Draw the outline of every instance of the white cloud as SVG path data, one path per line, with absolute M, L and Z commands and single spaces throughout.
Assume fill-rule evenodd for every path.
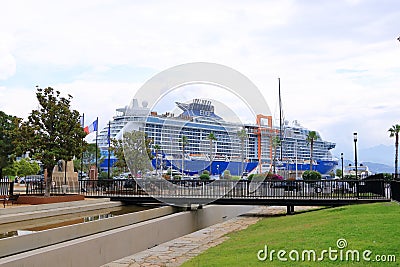
M 3 33 L 0 32 L 0 80 L 4 80 L 14 75 L 16 71 L 16 61 L 12 53 L 12 48 L 13 38 L 9 34 Z
M 26 88 L 15 88 L 10 89 L 6 87 L 0 86 L 0 104 L 1 110 L 8 114 L 20 117 L 21 118 L 26 118 L 30 114 L 32 110 L 37 108 L 37 102 L 34 90 L 26 90 Z
M 104 127 L 112 117 L 116 115 L 116 109 L 128 105 L 141 84 L 133 83 L 119 83 L 115 82 L 111 83 L 107 82 L 85 81 L 78 80 L 71 83 L 63 83 L 57 84 L 53 87 L 60 91 L 62 95 L 66 96 L 68 94 L 73 96 L 71 103 L 72 108 L 80 111 L 80 112 L 85 114 L 85 124 L 88 125 L 99 117 L 99 126 L 100 128 Z

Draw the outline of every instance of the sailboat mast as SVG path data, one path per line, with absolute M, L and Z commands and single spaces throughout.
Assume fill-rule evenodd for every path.
M 280 126 L 280 131 L 279 135 L 280 145 L 280 160 L 282 163 L 283 153 L 282 134 L 283 129 L 282 128 L 282 110 L 281 93 L 280 82 L 280 78 L 278 78 L 278 85 L 279 103 L 279 108 Z

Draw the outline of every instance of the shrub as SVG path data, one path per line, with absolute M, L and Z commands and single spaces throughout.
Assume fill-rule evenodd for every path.
M 251 174 L 247 177 L 247 178 L 250 182 L 253 178 L 255 174 Z
M 209 180 L 210 178 L 209 174 L 208 173 L 204 173 L 204 171 L 202 175 L 200 175 L 199 179 L 202 180 Z
M 230 179 L 228 180 L 232 179 L 232 176 L 229 170 L 225 170 L 223 173 L 223 178 L 226 179 Z
M 253 181 L 258 181 L 260 182 L 265 180 L 267 176 L 267 174 L 262 174 L 262 173 L 260 174 L 252 174 L 247 177 L 248 180 Z
M 204 174 L 210 175 L 210 172 L 207 170 L 205 170 L 201 173 Z
M 108 177 L 108 173 L 106 172 L 101 172 L 98 174 L 98 178 L 99 180 L 103 179 L 107 179 Z
M 304 172 L 302 176 L 303 178 L 303 180 L 308 181 L 316 181 L 321 180 L 322 177 L 320 173 L 316 171 L 310 171 L 308 170 Z
M 269 171 L 266 177 L 266 180 L 271 181 L 280 181 L 284 180 L 283 177 L 277 174 L 274 174 L 270 172 Z

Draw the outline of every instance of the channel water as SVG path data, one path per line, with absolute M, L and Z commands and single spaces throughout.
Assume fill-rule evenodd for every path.
M 153 208 L 153 206 L 144 206 L 128 205 L 89 211 L 76 213 L 30 220 L 5 224 L 0 225 L 0 239 L 17 236 L 59 227 L 95 221 L 118 216 L 121 215 L 136 212 Z

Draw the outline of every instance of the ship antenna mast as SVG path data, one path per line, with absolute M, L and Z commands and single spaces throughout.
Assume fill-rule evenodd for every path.
M 279 108 L 280 126 L 280 132 L 279 136 L 280 144 L 280 161 L 282 162 L 283 151 L 282 138 L 282 108 L 281 95 L 280 82 L 280 78 L 278 78 L 278 86 L 279 104 Z

